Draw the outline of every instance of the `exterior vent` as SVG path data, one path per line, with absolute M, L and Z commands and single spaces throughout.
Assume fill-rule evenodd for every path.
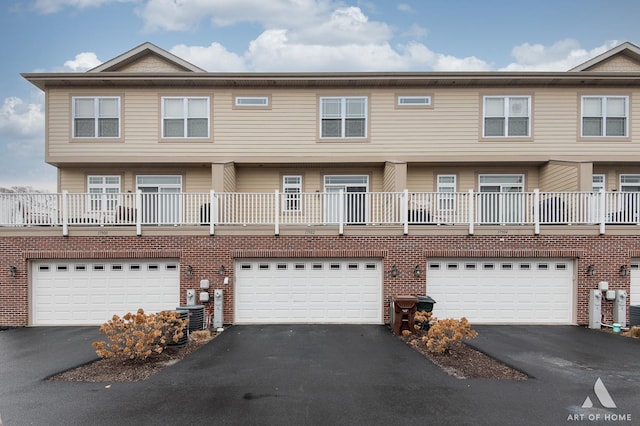
M 177 308 L 178 312 L 183 311 L 187 312 L 189 320 L 188 328 L 190 332 L 197 330 L 204 330 L 204 305 L 194 305 L 192 306 L 181 306 Z
M 630 306 L 630 311 L 629 325 L 631 326 L 640 325 L 640 305 L 632 305 L 634 306 Z
M 189 333 L 188 326 L 183 333 L 183 337 L 178 340 L 178 342 L 174 342 L 172 341 L 167 345 L 170 346 L 174 346 L 181 347 L 185 346 L 188 342 L 189 337 Z M 179 310 L 177 311 L 180 315 L 180 319 L 184 320 L 189 318 L 189 312 L 185 310 Z

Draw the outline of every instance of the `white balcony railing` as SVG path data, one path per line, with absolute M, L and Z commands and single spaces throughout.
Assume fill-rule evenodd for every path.
M 66 236 L 69 226 L 136 226 L 139 235 L 143 226 L 167 226 L 208 225 L 212 234 L 217 225 L 262 225 L 273 226 L 278 234 L 281 226 L 294 225 L 314 226 L 319 225 L 337 226 L 340 234 L 344 232 L 344 227 L 354 225 L 377 225 L 402 226 L 407 234 L 410 225 L 466 225 L 473 234 L 475 225 L 531 225 L 539 234 L 541 225 L 598 225 L 602 234 L 607 224 L 640 224 L 640 192 L 541 192 L 537 190 L 527 193 L 434 193 L 430 192 L 410 193 L 406 190 L 402 192 L 336 192 L 288 194 L 275 191 L 271 193 L 125 193 L 94 194 L 80 193 L 34 194 L 0 194 L 0 226 L 8 227 L 29 226 L 61 226 Z

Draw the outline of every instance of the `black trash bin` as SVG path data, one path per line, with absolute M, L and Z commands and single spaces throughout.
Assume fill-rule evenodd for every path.
M 417 305 L 417 311 L 421 311 L 432 312 L 433 308 L 433 306 L 436 302 L 434 299 L 429 296 L 417 296 L 418 300 Z

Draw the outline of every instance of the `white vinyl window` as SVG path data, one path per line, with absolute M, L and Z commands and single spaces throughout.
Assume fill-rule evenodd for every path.
M 446 210 L 451 211 L 455 210 L 455 202 L 456 182 L 456 175 L 438 175 L 437 178 L 438 206 L 438 210 Z
M 269 107 L 269 96 L 235 96 L 235 105 L 239 107 Z
M 115 211 L 118 205 L 119 195 L 121 191 L 120 186 L 120 176 L 88 176 L 88 182 L 87 186 L 89 194 L 89 211 Z
M 302 189 L 302 176 L 283 176 L 283 190 L 282 211 L 299 211 L 301 208 L 301 204 L 300 200 Z
M 73 97 L 72 101 L 73 129 L 73 138 L 118 138 L 120 135 L 120 97 Z
M 484 105 L 483 107 L 484 137 L 526 137 L 530 136 L 530 120 L 531 100 L 531 96 L 485 96 L 483 100 Z
M 640 192 L 640 174 L 621 174 L 620 177 L 620 192 Z
M 320 98 L 321 121 L 320 132 L 321 130 L 320 138 L 367 138 L 367 97 L 359 96 L 361 97 L 326 97 Z
M 593 175 L 592 176 L 592 192 L 597 193 L 601 191 L 599 190 L 605 189 L 605 175 L 603 174 L 595 174 Z
M 612 97 L 602 96 L 582 96 L 582 137 L 626 137 L 628 134 L 628 97 L 624 96 L 616 96 Z
M 209 138 L 209 97 L 162 97 L 163 138 Z

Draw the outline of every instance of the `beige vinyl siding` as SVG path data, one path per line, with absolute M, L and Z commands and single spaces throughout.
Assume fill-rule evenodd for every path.
M 607 191 L 618 191 L 620 182 L 620 175 L 625 174 L 640 174 L 640 166 L 631 166 L 619 165 L 614 167 L 606 166 L 600 166 L 594 165 L 593 172 L 595 174 L 604 174 L 606 182 L 605 183 Z
M 441 89 L 433 91 L 434 104 L 432 109 L 415 109 L 395 108 L 395 91 L 391 89 L 378 89 L 338 92 L 344 95 L 365 94 L 369 96 L 369 137 L 367 141 L 321 141 L 318 136 L 318 98 L 324 95 L 337 95 L 336 90 L 279 89 L 273 92 L 271 109 L 232 109 L 233 96 L 243 95 L 241 90 L 213 90 L 133 88 L 125 90 L 74 90 L 50 89 L 48 93 L 48 161 L 58 164 L 71 163 L 120 163 L 135 158 L 138 163 L 179 162 L 224 162 L 273 164 L 295 162 L 327 163 L 334 162 L 350 163 L 417 162 L 453 162 L 457 163 L 536 161 L 541 163 L 552 159 L 577 161 L 597 155 L 611 161 L 627 159 L 629 155 L 640 155 L 640 144 L 627 141 L 578 141 L 579 123 L 579 92 L 566 89 L 531 89 L 523 88 L 522 92 L 533 93 L 533 140 L 521 141 L 510 140 L 498 141 L 480 140 L 482 124 L 481 97 L 482 89 Z M 71 141 L 71 96 L 78 94 L 97 96 L 123 94 L 122 142 L 96 140 L 88 142 Z M 212 139 L 204 142 L 160 140 L 160 95 L 211 95 Z M 630 130 L 632 140 L 640 140 L 640 105 L 632 102 Z M 492 89 L 492 93 L 499 93 L 500 89 Z M 638 96 L 629 92 L 633 100 Z
M 224 173 L 223 180 L 224 180 L 223 187 L 224 192 L 236 192 L 236 169 L 235 164 L 231 163 L 225 165 L 224 169 Z
M 623 56 L 615 56 L 590 69 L 589 71 L 606 72 L 640 72 L 640 65 L 635 61 L 627 57 Z
M 78 193 L 85 193 L 87 190 L 87 177 L 90 175 L 117 175 L 121 177 L 121 192 L 136 191 L 136 176 L 141 175 L 178 175 L 182 176 L 183 192 L 209 192 L 211 188 L 211 173 L 210 168 L 206 167 L 190 168 L 186 169 L 166 168 L 155 168 L 147 167 L 137 168 L 133 170 L 119 167 L 110 169 L 103 168 L 99 169 L 89 168 L 63 168 L 59 170 L 61 190 Z
M 574 151 L 576 146 L 577 134 L 580 122 L 576 93 L 569 91 L 540 91 L 536 93 L 533 108 L 533 126 L 535 145 L 546 151 L 552 158 L 554 154 L 563 154 L 567 151 Z
M 382 167 L 373 169 L 368 167 L 356 168 L 348 168 L 340 169 L 331 167 L 315 168 L 290 168 L 268 167 L 238 167 L 236 171 L 236 192 L 274 192 L 276 189 L 281 192 L 282 188 L 281 176 L 286 175 L 303 175 L 303 192 L 324 192 L 324 176 L 329 175 L 369 175 L 369 192 L 383 192 L 384 176 Z
M 406 189 L 407 169 L 407 163 L 398 163 L 386 162 L 384 167 L 383 176 L 383 192 L 400 192 Z
M 457 192 L 467 192 L 469 189 L 478 190 L 478 175 L 483 174 L 523 174 L 525 177 L 525 191 L 531 191 L 539 187 L 539 172 L 536 167 L 526 166 L 521 167 L 489 166 L 447 167 L 439 167 L 435 168 L 429 166 L 409 165 L 408 170 L 407 184 L 409 192 L 433 192 L 437 191 L 437 186 L 436 181 L 437 175 L 444 174 L 451 174 L 457 176 Z
M 579 164 L 571 164 L 551 163 L 541 168 L 540 177 L 540 190 L 544 192 L 558 192 L 579 191 Z
M 143 58 L 119 68 L 118 71 L 123 72 L 180 72 L 185 70 L 155 55 L 148 55 Z

